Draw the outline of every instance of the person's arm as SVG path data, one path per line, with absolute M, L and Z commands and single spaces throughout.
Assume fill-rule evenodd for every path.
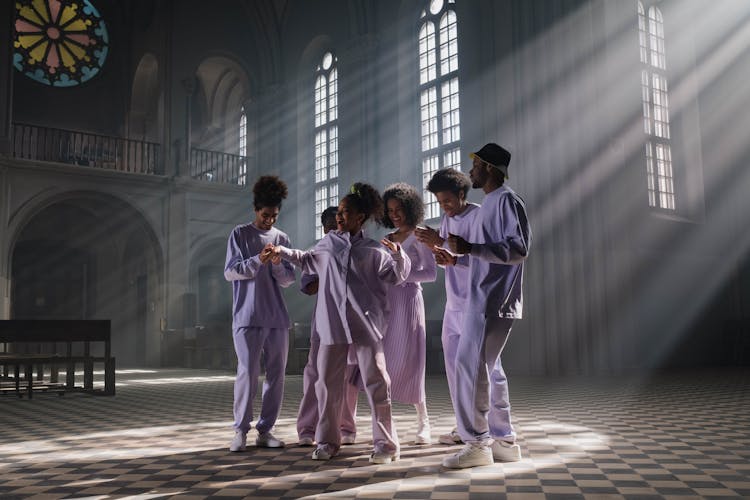
M 385 282 L 396 285 L 405 282 L 411 270 L 411 261 L 404 251 L 401 245 L 384 238 L 381 242 L 389 251 L 390 259 L 382 259 L 378 273 L 378 277 Z
M 435 281 L 437 274 L 435 259 L 429 247 L 421 244 L 416 244 L 411 247 L 415 249 L 416 257 L 411 259 L 411 270 L 406 280 L 408 282 L 431 282 Z
M 288 287 L 296 281 L 296 276 L 292 264 L 286 261 L 281 261 L 280 263 L 271 263 L 271 270 L 274 278 L 280 286 L 285 288 Z M 280 238 L 283 245 L 290 245 L 288 238 Z
M 495 241 L 480 244 L 471 242 L 469 252 L 472 257 L 480 258 L 489 262 L 512 265 L 520 263 L 527 258 L 531 239 L 531 234 L 523 202 L 513 196 L 504 196 L 500 202 L 493 219 L 492 230 L 494 234 L 490 235 Z
M 228 242 L 224 276 L 227 281 L 234 281 L 254 279 L 262 264 L 260 260 L 259 254 L 246 258 L 243 256 L 239 241 L 239 232 L 235 229 L 230 236 Z

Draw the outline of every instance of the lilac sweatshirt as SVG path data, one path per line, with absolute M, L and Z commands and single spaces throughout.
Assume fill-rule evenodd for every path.
M 296 279 L 293 267 L 285 261 L 278 265 L 260 263 L 259 254 L 267 243 L 278 245 L 289 245 L 289 239 L 286 234 L 274 227 L 267 231 L 261 230 L 251 223 L 237 226 L 232 232 L 228 240 L 226 261 L 224 275 L 226 280 L 233 283 L 233 328 L 244 327 L 268 327 L 286 329 L 290 326 L 289 316 L 279 287 L 289 287 Z
M 528 253 L 532 238 L 524 203 L 519 196 L 506 186 L 502 186 L 486 195 L 479 210 L 479 214 L 471 231 L 469 241 L 472 245 L 470 264 L 471 285 L 468 292 L 467 311 L 484 313 L 489 316 L 518 319 L 522 317 L 523 302 L 522 297 L 523 265 Z
M 446 304 L 445 309 L 453 311 L 465 312 L 466 299 L 471 282 L 469 269 L 470 257 L 466 255 L 458 257 L 456 266 L 445 266 Z M 462 213 L 451 217 L 443 215 L 439 232 L 440 237 L 447 240 L 449 233 L 460 236 L 469 242 L 471 229 L 477 222 L 477 217 L 480 212 L 479 205 L 470 202 Z M 443 244 L 444 248 L 449 249 L 447 241 Z
M 389 286 L 402 283 L 409 275 L 411 262 L 399 244 L 399 253 L 393 254 L 379 242 L 366 237 L 362 231 L 350 237 L 349 233 L 335 230 L 328 233 L 309 252 L 281 247 L 281 257 L 303 268 L 303 272 L 317 274 L 320 281 L 315 313 L 316 329 L 323 344 L 350 344 L 354 342 L 376 342 L 382 338 L 387 324 L 387 292 Z

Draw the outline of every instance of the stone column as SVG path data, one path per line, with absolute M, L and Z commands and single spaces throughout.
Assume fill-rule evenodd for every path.
M 10 254 L 9 256 L 10 236 L 8 206 L 8 202 L 0 202 L 0 319 L 10 319 Z M 0 159 L 0 199 L 5 200 L 10 199 L 10 190 L 8 178 L 7 167 L 2 164 L 2 159 Z
M 13 65 L 13 47 L 14 29 L 13 24 L 15 16 L 15 2 L 6 2 L 0 9 L 0 55 L 0 156 L 11 155 L 12 125 L 13 81 L 15 71 Z

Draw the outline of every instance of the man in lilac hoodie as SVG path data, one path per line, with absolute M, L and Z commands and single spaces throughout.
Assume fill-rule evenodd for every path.
M 274 226 L 287 191 L 286 184 L 275 176 L 262 176 L 253 187 L 255 218 L 253 222 L 237 226 L 229 236 L 224 276 L 233 285 L 233 340 L 238 362 L 234 393 L 234 423 L 235 435 L 230 444 L 230 452 L 245 451 L 246 437 L 254 417 L 252 404 L 257 391 L 261 354 L 263 352 L 265 363 L 265 380 L 263 386 L 261 410 L 256 426 L 257 432 L 256 447 L 282 448 L 285 444 L 270 433 L 279 414 L 283 396 L 284 378 L 288 349 L 289 316 L 280 289 L 296 282 L 293 265 L 260 253 L 267 244 L 290 246 L 289 237 Z
M 490 143 L 471 155 L 474 164 L 470 172 L 473 187 L 484 191 L 485 195 L 476 220 L 467 239 L 451 233 L 447 240 L 453 254 L 470 255 L 469 269 L 471 286 L 468 291 L 463 327 L 458 344 L 455 370 L 457 431 L 465 445 L 459 452 L 444 459 L 443 466 L 450 468 L 463 468 L 491 464 L 495 461 L 517 461 L 521 459 L 520 448 L 515 442 L 516 434 L 512 426 L 507 379 L 501 363 L 501 354 L 515 320 L 522 318 L 522 289 L 524 262 L 527 258 L 531 241 L 531 233 L 523 200 L 503 182 L 508 177 L 509 152 L 497 144 Z M 437 248 L 436 259 L 439 264 L 455 265 L 453 256 Z

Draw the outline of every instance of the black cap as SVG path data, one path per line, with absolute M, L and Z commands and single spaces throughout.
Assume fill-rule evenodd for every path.
M 494 143 L 488 143 L 478 151 L 469 155 L 472 159 L 476 157 L 483 161 L 500 170 L 507 179 L 508 177 L 508 167 L 511 157 L 511 153 L 502 147 Z

